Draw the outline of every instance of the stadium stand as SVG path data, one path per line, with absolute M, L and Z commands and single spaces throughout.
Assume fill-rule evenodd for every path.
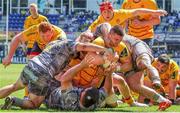
M 170 42 L 166 40 L 169 35 L 170 34 L 174 35 L 174 32 L 180 36 L 180 12 L 174 11 L 173 12 L 168 14 L 168 16 L 162 18 L 161 20 L 161 24 L 155 27 L 155 33 L 157 34 L 161 33 L 165 34 L 165 37 L 159 41 L 159 40 L 155 38 L 154 42 L 154 46 L 153 51 L 155 57 L 163 53 L 168 53 L 171 57 L 175 58 L 179 58 L 180 56 L 180 52 L 177 48 L 179 47 L 172 47 L 171 44 L 169 45 L 166 43 Z M 45 16 L 49 19 L 50 23 L 51 23 L 60 27 L 67 33 L 81 32 L 87 30 L 88 26 L 98 17 L 98 13 L 91 11 L 77 11 L 75 12 L 70 12 L 72 13 L 68 15 L 60 14 L 47 14 L 43 16 Z M 24 21 L 28 14 L 22 14 L 14 13 L 9 15 L 9 29 L 11 36 L 10 35 L 11 39 L 14 35 L 23 30 Z M 18 49 L 16 53 L 23 57 L 23 55 L 25 55 L 26 54 L 22 52 L 21 49 Z M 175 44 L 180 40 L 178 37 L 177 41 L 175 40 L 173 44 L 173 46 L 175 42 Z M 1 19 L 1 23 L 6 23 L 5 22 L 5 20 Z M 4 25 L 4 32 L 6 26 Z M 1 26 L 2 28 L 3 26 L 3 25 Z

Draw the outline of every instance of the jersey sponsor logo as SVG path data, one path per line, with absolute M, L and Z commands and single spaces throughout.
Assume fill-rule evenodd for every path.
M 179 74 L 177 72 L 173 72 L 172 76 L 171 74 L 171 79 L 175 79 L 177 74 Z
M 124 48 L 122 52 L 121 52 L 119 56 L 121 57 L 125 57 L 128 56 L 128 53 L 126 48 Z

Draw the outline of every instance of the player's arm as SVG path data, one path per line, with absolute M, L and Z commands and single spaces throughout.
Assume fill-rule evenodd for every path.
M 167 12 L 164 10 L 154 10 L 142 8 L 137 8 L 139 9 L 134 9 L 130 10 L 132 11 L 133 18 L 134 17 L 142 15 L 147 15 L 145 14 L 150 15 L 151 15 L 159 17 L 159 16 L 163 16 L 167 15 Z
M 95 32 L 97 26 L 102 23 L 101 20 L 102 17 L 101 16 L 97 16 L 99 17 L 88 27 L 88 31 L 93 32 Z
M 112 49 L 108 49 L 104 47 L 94 44 L 90 43 L 83 43 L 77 42 L 76 46 L 75 47 L 76 51 L 80 51 L 91 52 L 99 52 L 101 54 L 106 54 L 107 58 L 107 60 L 108 60 L 112 61 L 114 58 L 114 53 L 110 50 Z
M 176 99 L 176 91 L 177 81 L 170 79 L 169 82 L 169 99 L 173 101 Z
M 145 20 L 141 21 L 137 19 L 137 18 L 133 20 L 134 24 L 140 26 L 152 26 L 160 24 L 160 17 L 158 16 L 152 16 L 149 20 Z
M 171 75 L 171 77 L 169 81 L 169 99 L 173 100 L 172 101 L 176 99 L 176 89 L 178 77 L 179 76 L 178 73 L 178 69 L 176 69 L 176 71 L 175 69 Z
M 77 42 L 76 47 L 77 52 L 78 51 L 82 51 L 95 52 L 108 52 L 108 49 L 104 47 L 94 44 L 90 43 L 83 43 Z
M 68 89 L 72 87 L 72 81 L 74 76 L 76 76 L 76 74 L 84 68 L 89 66 L 90 63 L 94 60 L 92 56 L 86 56 L 82 61 L 82 62 L 74 66 L 68 70 L 61 76 L 59 80 L 60 80 L 61 84 L 61 89 L 63 90 Z
M 151 15 L 151 18 L 148 20 L 141 21 L 141 24 L 144 26 L 151 26 L 160 24 L 161 20 L 160 22 L 160 17 Z M 158 8 L 157 4 L 155 0 L 150 0 L 145 2 L 146 4 L 145 8 L 149 9 L 158 10 Z
M 112 72 L 106 72 L 105 76 L 106 74 L 105 82 L 103 87 L 106 93 L 108 94 L 112 93 Z
M 7 66 L 11 63 L 11 60 L 17 48 L 20 43 L 20 42 L 24 42 L 25 41 L 23 37 L 23 32 L 22 32 L 18 34 L 12 39 L 12 40 L 10 44 L 10 48 L 8 53 L 6 57 L 2 60 L 2 64 L 6 67 Z
M 103 87 L 105 91 L 108 95 L 109 96 L 113 95 L 114 92 L 113 91 L 112 79 L 112 75 L 113 71 L 107 71 L 105 75 L 106 76 L 104 86 Z M 117 102 L 113 103 L 107 105 L 111 107 L 116 107 L 117 106 Z M 112 68 L 112 70 L 113 70 L 113 69 Z
M 95 38 L 93 34 L 90 30 L 86 30 L 88 31 L 83 32 L 77 37 L 75 41 L 78 42 L 92 42 Z

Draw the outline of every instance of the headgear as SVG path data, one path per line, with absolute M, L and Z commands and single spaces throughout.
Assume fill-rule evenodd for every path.
M 113 7 L 111 2 L 107 1 L 106 2 L 102 2 L 99 6 L 100 6 L 100 11 L 103 12 L 105 10 L 110 9 L 108 10 L 113 10 Z

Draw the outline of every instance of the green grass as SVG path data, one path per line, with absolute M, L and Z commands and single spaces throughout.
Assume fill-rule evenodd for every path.
M 1 63 L 0 65 L 0 88 L 7 85 L 15 82 L 18 78 L 24 66 L 23 64 L 13 64 L 9 66 L 6 68 L 5 69 Z M 109 108 L 97 109 L 97 112 L 156 112 L 158 107 L 158 106 L 147 107 L 145 108 L 134 107 L 130 107 L 126 104 L 121 104 L 123 105 L 120 105 L 116 108 Z M 0 112 L 57 112 L 54 110 L 47 110 L 43 105 L 37 110 L 22 110 L 18 108 L 14 108 L 11 110 L 0 110 Z M 180 112 L 180 105 L 173 105 L 173 106 L 166 110 L 168 112 Z M 22 98 L 24 93 L 24 90 L 23 90 L 16 92 L 11 95 L 14 96 Z M 0 105 L 4 103 L 4 99 L 0 99 Z

